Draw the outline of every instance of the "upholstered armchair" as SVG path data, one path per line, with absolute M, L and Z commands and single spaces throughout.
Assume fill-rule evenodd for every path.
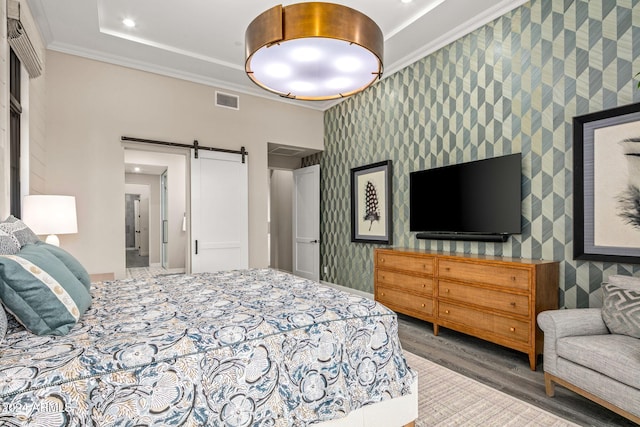
M 608 283 L 603 284 L 603 308 L 553 310 L 539 313 L 537 321 L 544 334 L 544 365 L 546 393 L 549 397 L 554 397 L 554 386 L 558 384 L 586 397 L 635 422 L 640 424 L 640 279 L 623 276 L 610 276 Z

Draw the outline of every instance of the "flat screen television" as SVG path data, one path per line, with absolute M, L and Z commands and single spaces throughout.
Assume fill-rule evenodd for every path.
M 521 153 L 418 171 L 410 173 L 410 232 L 421 232 L 417 238 L 446 238 L 466 240 L 484 240 L 474 236 L 501 236 L 500 240 L 505 241 L 510 234 L 521 234 Z M 499 240 L 496 238 L 489 238 L 485 240 Z

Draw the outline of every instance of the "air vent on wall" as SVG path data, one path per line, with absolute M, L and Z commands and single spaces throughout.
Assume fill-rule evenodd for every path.
M 269 150 L 269 154 L 272 154 L 281 156 L 296 157 L 300 157 L 305 151 L 305 149 L 299 149 L 294 147 L 278 146 Z
M 239 110 L 239 97 L 235 95 L 232 95 L 221 92 L 215 91 L 216 102 L 216 106 L 230 109 Z

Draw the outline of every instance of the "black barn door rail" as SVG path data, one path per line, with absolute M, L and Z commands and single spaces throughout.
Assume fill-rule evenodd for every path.
M 154 140 L 131 137 L 126 136 L 122 136 L 121 141 L 144 143 L 184 148 L 194 149 L 194 157 L 198 159 L 198 150 L 212 151 L 229 153 L 236 154 L 240 154 L 242 157 L 242 163 L 245 163 L 245 157 L 249 154 L 243 145 L 240 150 L 234 150 L 210 147 L 204 146 L 200 146 L 197 140 L 194 140 L 193 144 L 185 144 L 173 142 Z

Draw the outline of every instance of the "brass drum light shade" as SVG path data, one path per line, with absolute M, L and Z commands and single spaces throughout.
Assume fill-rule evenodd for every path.
M 262 13 L 251 22 L 245 33 L 246 63 L 245 70 L 250 79 L 262 88 L 285 97 L 302 100 L 327 100 L 347 97 L 363 90 L 375 82 L 383 73 L 383 34 L 373 20 L 356 10 L 342 5 L 319 2 L 308 2 L 286 6 L 278 5 Z

